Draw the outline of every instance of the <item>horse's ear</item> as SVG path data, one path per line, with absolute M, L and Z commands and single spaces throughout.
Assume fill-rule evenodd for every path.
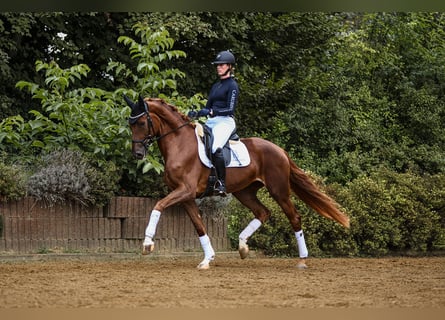
M 135 106 L 134 102 L 127 96 L 125 94 L 123 95 L 124 99 L 130 108 L 133 109 Z
M 138 102 L 139 106 L 144 107 L 145 111 L 148 111 L 148 106 L 141 95 L 139 93 Z
M 144 109 L 147 113 L 148 111 L 148 105 L 145 101 L 143 97 L 142 99 L 142 97 L 139 93 L 138 104 L 140 107 L 144 107 Z

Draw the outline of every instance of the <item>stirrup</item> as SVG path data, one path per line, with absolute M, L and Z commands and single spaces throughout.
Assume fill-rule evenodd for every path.
M 223 183 L 219 180 L 216 181 L 214 188 L 214 194 L 217 195 L 224 197 L 227 196 L 226 189 Z

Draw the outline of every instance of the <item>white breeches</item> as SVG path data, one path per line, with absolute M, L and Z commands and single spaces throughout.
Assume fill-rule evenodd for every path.
M 218 148 L 223 148 L 226 143 L 230 137 L 236 126 L 234 118 L 229 116 L 215 116 L 217 117 L 210 118 L 206 121 L 206 125 L 211 128 L 213 133 L 214 139 L 212 147 L 212 153 L 215 153 Z

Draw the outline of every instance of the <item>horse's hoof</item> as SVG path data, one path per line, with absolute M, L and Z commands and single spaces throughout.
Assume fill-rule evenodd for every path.
M 297 263 L 297 268 L 300 269 L 306 269 L 308 268 L 304 260 L 302 260 Z
M 143 245 L 142 248 L 142 255 L 147 255 L 154 251 L 154 244 L 149 244 L 147 245 Z
M 239 246 L 239 250 L 240 258 L 243 259 L 247 258 L 249 251 L 249 249 L 247 245 L 243 245 L 245 246 Z
M 206 259 L 204 259 L 197 267 L 198 270 L 206 270 L 210 269 L 210 261 Z

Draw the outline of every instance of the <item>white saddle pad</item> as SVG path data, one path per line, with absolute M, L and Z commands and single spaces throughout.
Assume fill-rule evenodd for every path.
M 230 141 L 231 157 L 231 163 L 226 167 L 242 167 L 250 165 L 250 156 L 246 147 L 245 144 L 240 141 Z M 198 143 L 198 149 L 199 157 L 202 163 L 209 168 L 213 167 L 211 160 L 207 156 L 205 152 L 205 148 L 201 138 L 198 133 L 200 129 L 198 124 L 195 129 L 196 136 Z

